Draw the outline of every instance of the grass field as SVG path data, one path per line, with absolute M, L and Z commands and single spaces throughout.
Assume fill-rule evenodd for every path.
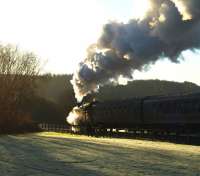
M 50 133 L 41 133 L 22 135 L 12 135 L 0 136 L 0 176 L 58 176 L 62 175 L 71 176 L 133 176 L 144 176 L 142 175 L 155 176 L 161 175 L 166 176 L 181 176 L 185 175 L 200 176 L 200 146 L 195 146 L 174 144 L 165 142 L 156 142 L 139 140 L 127 139 L 97 138 L 82 136 L 76 136 L 68 134 Z

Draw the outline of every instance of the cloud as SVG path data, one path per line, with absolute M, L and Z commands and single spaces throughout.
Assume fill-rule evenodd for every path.
M 147 14 L 145 18 L 141 20 L 132 19 L 127 23 L 111 22 L 104 25 L 102 34 L 96 43 L 89 47 L 86 59 L 81 62 L 73 77 L 72 83 L 74 87 L 76 98 L 80 101 L 82 97 L 93 91 L 97 91 L 99 87 L 113 82 L 111 80 L 118 80 L 121 76 L 130 79 L 132 78 L 132 73 L 136 70 L 142 70 L 151 63 L 154 63 L 162 57 L 168 57 L 173 62 L 179 62 L 178 59 L 182 52 L 188 49 L 195 49 L 200 47 L 200 21 L 199 14 L 200 10 L 199 6 L 200 2 L 197 0 L 188 1 L 180 0 L 186 8 L 188 12 L 193 18 L 185 20 L 180 10 L 175 2 L 171 0 L 150 0 L 152 5 L 151 9 Z

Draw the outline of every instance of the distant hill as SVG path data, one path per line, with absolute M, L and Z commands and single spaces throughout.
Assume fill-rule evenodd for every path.
M 71 110 L 76 104 L 76 102 L 72 86 L 70 82 L 72 75 L 57 75 L 45 74 L 47 75 L 42 75 L 36 78 L 36 90 L 35 92 L 37 96 L 32 105 L 32 112 L 34 120 L 41 123 L 62 123 L 66 124 L 66 117 Z
M 158 95 L 178 95 L 192 93 L 200 92 L 200 86 L 190 82 L 184 82 L 182 83 L 170 81 L 152 80 L 137 80 L 130 82 L 126 85 L 119 85 L 115 86 L 109 85 L 100 88 L 99 92 L 94 95 L 97 99 L 102 100 L 110 100 L 121 99 L 125 99 L 133 97 L 140 97 Z
M 65 108 L 65 109 L 69 106 L 70 108 L 70 110 L 75 103 L 76 101 L 74 94 L 73 88 L 71 83 L 70 82 L 71 78 L 72 80 L 72 75 L 56 75 L 46 74 L 48 75 L 43 75 L 39 77 L 38 77 L 36 85 L 37 89 L 36 90 L 36 94 L 41 97 L 44 98 L 49 101 L 58 104 L 61 108 Z
M 62 123 L 66 124 L 65 120 L 66 117 L 73 107 L 77 105 L 76 100 L 74 96 L 73 88 L 70 82 L 72 75 L 52 75 L 43 75 L 38 77 L 36 83 L 36 94 L 38 97 L 34 101 L 32 108 L 34 118 L 37 122 L 58 123 Z M 94 98 L 101 101 L 109 100 L 124 99 L 135 97 L 140 97 L 156 95 L 178 95 L 183 94 L 200 92 L 200 87 L 194 83 L 188 82 L 178 83 L 178 82 L 155 80 L 137 80 L 130 82 L 126 85 L 108 85 L 100 88 L 99 92 L 91 95 L 86 98 L 86 101 L 90 101 Z

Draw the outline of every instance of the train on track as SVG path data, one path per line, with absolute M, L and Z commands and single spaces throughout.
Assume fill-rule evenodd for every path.
M 95 101 L 89 103 L 85 103 L 81 105 L 73 110 L 78 116 L 75 123 L 71 123 L 74 129 L 78 129 L 79 131 L 93 134 L 112 130 L 117 131 L 124 130 L 130 132 L 142 131 L 151 132 L 162 132 L 166 133 L 170 132 L 181 133 L 200 133 L 200 93 L 195 93 L 197 94 L 193 94 L 170 96 L 152 96 L 140 98 L 133 98 L 124 100 L 108 101 L 101 102 Z

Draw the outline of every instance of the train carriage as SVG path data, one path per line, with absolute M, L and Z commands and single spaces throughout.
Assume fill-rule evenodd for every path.
M 143 120 L 145 126 L 155 129 L 155 128 L 159 128 L 173 130 L 199 130 L 200 124 L 200 98 L 199 94 L 195 94 L 197 95 L 177 96 L 153 98 L 152 98 L 145 100 L 143 104 Z
M 113 101 L 97 102 L 97 101 L 81 105 L 79 108 L 82 113 L 79 112 L 81 118 L 77 120 L 78 124 L 75 124 L 81 128 L 104 130 L 109 128 L 112 129 L 119 129 L 138 130 L 163 131 L 172 131 L 181 132 L 185 131 L 194 132 L 200 133 L 200 94 L 190 94 L 192 95 L 174 96 L 156 96 L 140 98 L 136 98 L 125 100 Z
M 141 112 L 141 104 L 140 106 L 141 100 L 139 99 L 131 99 L 129 100 L 115 101 L 111 101 L 94 103 L 87 111 L 89 112 L 88 114 L 92 120 L 92 125 L 96 127 L 100 126 L 106 128 L 131 128 L 133 124 L 137 125 L 141 125 L 141 120 L 140 116 Z

